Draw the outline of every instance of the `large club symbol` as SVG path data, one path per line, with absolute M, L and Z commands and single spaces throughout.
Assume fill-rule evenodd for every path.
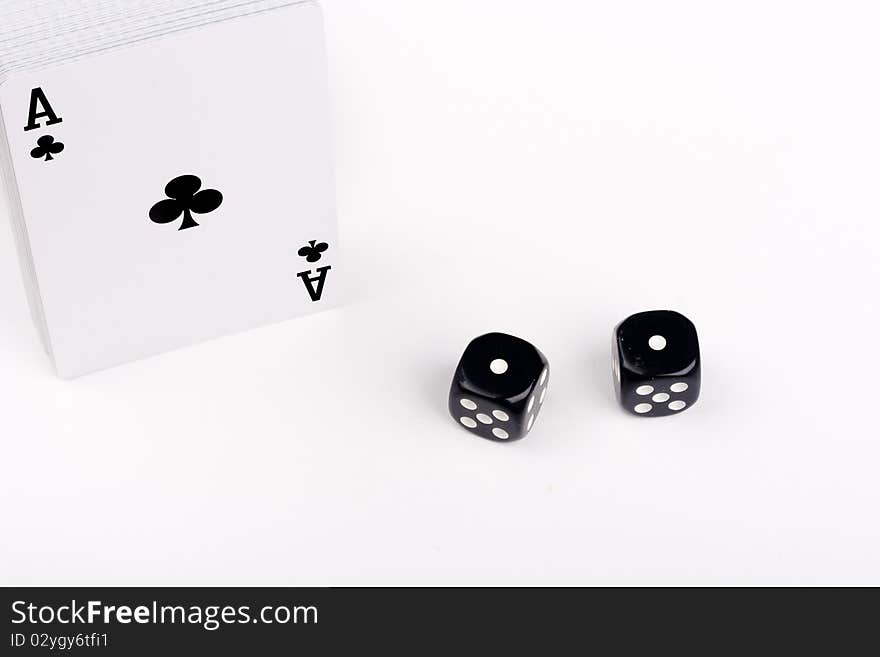
M 150 209 L 149 216 L 153 222 L 161 224 L 173 222 L 183 215 L 183 221 L 178 230 L 188 229 L 200 225 L 193 219 L 193 214 L 205 214 L 215 211 L 221 204 L 224 198 L 219 191 L 211 189 L 200 190 L 202 183 L 198 177 L 193 175 L 183 175 L 170 181 L 164 191 L 169 198 L 158 202 Z

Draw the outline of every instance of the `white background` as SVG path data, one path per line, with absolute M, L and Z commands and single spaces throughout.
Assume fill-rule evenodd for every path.
M 70 382 L 56 380 L 29 321 L 10 230 L 0 230 L 0 528 L 0 576 L 15 584 L 880 584 L 880 439 L 880 303 L 880 109 L 878 11 L 871 2 L 571 2 L 362 0 L 326 2 L 342 237 L 354 283 L 349 307 L 187 349 Z M 512 332 L 533 342 L 552 360 L 553 388 L 530 437 L 509 446 L 480 440 L 455 425 L 444 408 L 451 373 L 468 339 L 491 329 Z M 611 327 L 633 311 L 671 307 L 687 314 L 700 330 L 704 364 L 703 397 L 691 410 L 667 419 L 632 418 L 616 408 L 610 384 Z M 283 108 L 266 108 L 262 119 L 284 124 Z

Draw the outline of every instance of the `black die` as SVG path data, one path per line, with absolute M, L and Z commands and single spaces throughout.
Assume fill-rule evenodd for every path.
M 543 403 L 549 386 L 549 363 L 543 354 L 531 344 L 519 338 L 501 333 L 490 333 L 473 339 L 465 350 L 454 374 L 448 401 L 450 413 L 457 423 L 483 438 L 506 442 L 523 438 L 531 429 Z
M 617 326 L 614 333 L 613 350 L 613 366 L 617 397 L 624 409 L 635 415 L 654 417 L 677 414 L 697 402 L 700 390 L 700 356 L 697 332 L 692 322 L 680 313 L 667 310 L 640 312 L 631 316 Z

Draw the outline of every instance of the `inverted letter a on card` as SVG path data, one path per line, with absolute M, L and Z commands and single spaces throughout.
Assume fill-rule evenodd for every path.
M 313 273 L 311 270 L 300 272 L 297 275 L 303 282 L 312 301 L 313 302 L 320 301 L 326 279 L 327 273 L 331 268 L 331 266 L 320 267 L 316 270 L 317 276 L 309 276 Z

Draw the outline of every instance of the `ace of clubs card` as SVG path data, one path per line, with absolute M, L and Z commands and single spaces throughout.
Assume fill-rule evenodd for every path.
M 3 87 L 0 103 L 51 350 L 60 375 L 73 376 L 198 341 L 320 310 L 338 302 L 336 226 L 323 29 L 319 6 L 304 4 L 212 25 L 72 62 L 39 73 L 12 79 Z

